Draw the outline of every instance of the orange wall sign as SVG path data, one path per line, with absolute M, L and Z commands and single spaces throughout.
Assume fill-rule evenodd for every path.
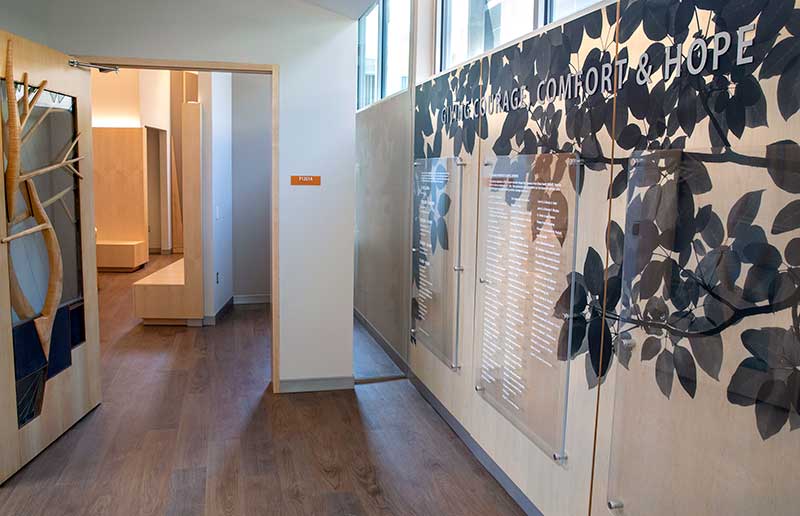
M 317 175 L 291 175 L 291 186 L 321 186 L 321 176 Z

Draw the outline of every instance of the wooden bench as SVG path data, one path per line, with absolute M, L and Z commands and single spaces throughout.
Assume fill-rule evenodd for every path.
M 191 291 L 187 287 L 185 280 L 185 259 L 180 259 L 134 283 L 133 288 L 135 314 L 147 325 L 202 325 L 202 298 L 187 300 L 187 296 L 191 296 Z M 200 312 L 196 313 L 199 308 Z
M 147 263 L 149 256 L 148 243 L 143 240 L 98 240 L 96 244 L 97 270 L 115 272 L 129 272 L 137 270 Z

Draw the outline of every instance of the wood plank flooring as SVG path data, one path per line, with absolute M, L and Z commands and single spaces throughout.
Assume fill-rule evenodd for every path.
M 381 515 L 492 515 L 521 514 L 520 510 L 406 380 L 358 386 L 355 391 L 297 394 L 276 396 L 267 391 L 269 374 L 269 320 L 266 306 L 237 307 L 213 328 L 142 327 L 133 315 L 131 283 L 176 258 L 155 256 L 146 269 L 132 274 L 100 274 L 100 297 L 104 403 L 0 488 L 0 514 L 9 516 L 66 515 L 130 516 L 338 515 L 342 516 Z
M 365 327 L 354 317 L 353 322 L 354 345 L 353 349 L 354 363 L 354 376 L 356 381 L 365 380 L 403 376 L 402 371 L 392 360 Z

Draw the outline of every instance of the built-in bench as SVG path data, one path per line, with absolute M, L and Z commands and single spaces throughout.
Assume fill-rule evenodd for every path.
M 148 245 L 146 241 L 142 240 L 98 240 L 96 244 L 96 256 L 98 269 L 102 271 L 112 271 L 128 272 L 136 270 L 140 268 L 147 263 L 149 255 Z
M 133 287 L 134 299 L 134 307 L 136 316 L 143 319 L 144 324 L 153 325 L 183 325 L 202 324 L 202 295 L 199 300 L 195 298 L 187 287 L 185 280 L 185 259 L 180 259 L 134 283 Z

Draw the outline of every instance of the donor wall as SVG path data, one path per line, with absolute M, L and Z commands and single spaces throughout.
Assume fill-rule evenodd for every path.
M 587 468 L 587 484 L 577 483 L 598 514 L 795 514 L 799 502 L 796 463 L 800 454 L 800 171 L 800 7 L 792 0 L 640 0 L 609 3 L 433 78 L 415 89 L 415 169 L 446 172 L 414 175 L 412 314 L 415 341 L 446 361 L 451 374 L 469 374 L 477 396 L 562 467 Z M 592 444 L 569 442 L 576 424 Z M 573 457 L 571 448 L 592 456 Z

